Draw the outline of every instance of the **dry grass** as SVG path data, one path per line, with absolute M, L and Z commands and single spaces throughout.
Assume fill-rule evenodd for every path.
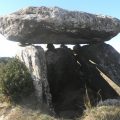
M 76 119 L 79 120 L 120 120 L 120 107 L 114 106 L 99 106 L 101 107 L 96 107 L 90 110 L 86 110 L 85 114 L 84 115 L 81 119 Z
M 65 119 L 58 119 L 49 115 L 45 114 L 43 114 L 40 110 L 40 109 L 33 110 L 33 109 L 23 106 L 18 105 L 14 106 L 6 102 L 2 103 L 0 103 L 0 120 L 67 120 Z M 76 120 L 120 120 L 120 105 L 118 101 L 118 104 L 111 105 L 107 104 L 107 106 L 104 102 L 104 104 L 99 104 L 103 106 L 99 106 L 89 109 L 87 109 L 84 113 L 83 117 L 81 118 L 76 118 Z M 107 103 L 109 103 L 108 101 Z
M 50 116 L 46 113 L 48 113 L 48 111 L 44 112 L 47 114 L 43 114 L 43 110 L 42 112 L 41 109 L 39 105 L 36 101 L 36 98 L 32 95 L 27 98 L 22 100 L 22 102 L 18 105 L 17 103 L 17 105 L 10 102 L 5 98 L 4 97 L 2 94 L 0 97 L 0 120 L 57 120 L 54 117 Z
M 34 110 L 27 108 L 26 108 L 19 106 L 13 106 L 15 107 L 11 106 L 8 106 L 7 103 L 6 104 L 2 104 L 2 106 L 0 108 L 0 120 L 56 120 L 56 119 L 46 114 L 43 114 L 39 111 L 41 110 Z

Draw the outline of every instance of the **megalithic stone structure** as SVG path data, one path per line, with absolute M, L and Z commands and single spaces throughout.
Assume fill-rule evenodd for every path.
M 36 94 L 39 102 L 41 104 L 45 103 L 46 100 L 46 103 L 52 112 L 53 114 L 54 112 L 54 110 L 52 106 L 52 98 L 50 92 L 50 90 L 47 78 L 47 70 L 46 63 L 45 54 L 43 48 L 39 46 L 34 46 L 30 45 L 32 46 L 28 46 L 18 54 L 17 53 L 17 58 L 19 59 L 26 65 L 30 72 L 32 76 Z
M 113 18 L 108 16 L 100 15 L 96 15 L 83 12 L 75 11 L 70 11 L 66 10 L 56 7 L 51 8 L 45 7 L 27 7 L 29 8 L 22 9 L 18 11 L 8 15 L 0 17 L 0 33 L 4 35 L 7 39 L 14 41 L 20 42 L 24 45 L 25 44 L 49 44 L 47 43 L 60 44 L 88 44 L 102 42 L 109 40 L 120 32 L 120 20 L 116 18 Z

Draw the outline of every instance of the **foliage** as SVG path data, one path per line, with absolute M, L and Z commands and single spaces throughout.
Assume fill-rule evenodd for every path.
M 3 63 L 1 64 L 5 64 L 9 61 L 13 59 L 9 57 L 8 57 L 0 57 L 0 64 Z
M 33 85 L 31 76 L 28 71 L 25 65 L 18 60 L 19 59 L 14 58 L 11 60 L 7 60 L 9 61 L 5 64 L 0 64 L 0 94 L 3 94 L 12 100 L 17 101 L 24 96 L 26 96 L 30 94 L 33 90 Z

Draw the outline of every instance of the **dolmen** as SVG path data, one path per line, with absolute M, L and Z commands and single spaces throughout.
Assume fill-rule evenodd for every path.
M 59 116 L 63 118 L 75 118 L 78 114 L 81 115 L 86 108 L 85 104 L 85 100 L 88 100 L 88 96 L 92 105 L 97 105 L 97 102 L 101 100 L 112 99 L 117 99 L 120 95 L 120 55 L 111 45 L 104 43 L 110 40 L 118 34 L 120 33 L 120 20 L 109 16 L 101 15 L 96 15 L 84 12 L 74 11 L 70 11 L 57 7 L 50 8 L 41 6 L 43 7 L 31 7 L 25 8 L 11 14 L 0 17 L 0 33 L 6 37 L 7 39 L 15 42 L 19 42 L 24 48 L 18 55 L 17 53 L 17 58 L 24 62 L 27 67 L 32 75 L 33 81 L 35 87 L 36 95 L 40 104 L 46 104 L 52 113 Z M 39 44 L 47 44 L 48 51 L 45 51 Z M 55 48 L 53 44 L 61 44 L 60 48 Z M 74 45 L 73 49 L 68 48 L 66 45 Z M 83 46 L 80 44 L 87 44 Z

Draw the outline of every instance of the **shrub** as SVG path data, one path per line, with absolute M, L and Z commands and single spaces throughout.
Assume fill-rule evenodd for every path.
M 25 96 L 30 95 L 30 94 L 33 90 L 33 84 L 31 76 L 28 71 L 28 70 L 24 64 L 17 59 L 15 58 L 11 59 L 13 60 L 9 60 L 6 64 L 2 64 L 0 70 L 0 93 L 3 94 L 12 100 L 17 101 L 21 98 Z
M 1 63 L 5 64 L 9 61 L 13 59 L 9 57 L 0 57 L 0 65 Z

